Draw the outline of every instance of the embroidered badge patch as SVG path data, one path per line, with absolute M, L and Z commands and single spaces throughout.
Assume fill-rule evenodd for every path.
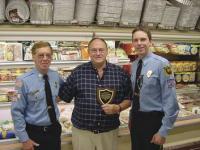
M 164 70 L 165 74 L 169 76 L 170 75 L 172 75 L 172 71 L 171 66 L 167 66 L 163 68 L 165 69 Z
M 171 79 L 167 80 L 168 89 L 169 88 L 175 87 L 175 79 Z
M 21 88 L 23 84 L 21 80 L 17 79 L 15 83 L 15 87 L 17 88 Z

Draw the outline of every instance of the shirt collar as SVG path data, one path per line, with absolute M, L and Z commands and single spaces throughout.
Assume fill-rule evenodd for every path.
M 107 70 L 110 66 L 110 62 L 109 64 L 106 60 L 106 65 L 103 69 L 103 70 Z M 89 65 L 90 65 L 92 69 L 96 70 L 97 69 L 93 66 L 91 61 L 90 60 Z
M 149 58 L 154 54 L 151 52 L 149 52 L 146 56 L 142 58 L 143 63 L 144 67 L 148 62 Z M 139 61 L 141 59 L 139 58 L 136 60 Z
M 37 68 L 35 68 L 32 70 L 33 72 L 34 73 L 40 78 L 38 79 L 41 79 L 43 78 L 43 74 L 38 71 Z M 51 70 L 48 70 L 47 75 L 49 75 L 49 71 Z

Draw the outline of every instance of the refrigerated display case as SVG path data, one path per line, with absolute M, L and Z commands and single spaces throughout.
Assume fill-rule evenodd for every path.
M 121 41 L 127 42 L 131 42 L 131 35 L 132 29 L 130 28 L 107 27 L 85 26 L 80 27 L 78 26 L 60 26 L 50 25 L 46 26 L 38 25 L 22 25 L 24 26 L 16 25 L 0 25 L 0 42 L 33 41 L 38 41 L 42 40 L 47 41 L 88 41 L 94 36 L 100 37 L 106 40 Z M 181 148 L 185 146 L 198 145 L 200 138 L 200 120 L 197 107 L 197 113 L 195 110 L 191 111 L 189 105 L 193 105 L 188 102 L 181 103 L 184 111 L 186 110 L 185 115 L 183 111 L 183 113 L 176 122 L 174 127 L 167 138 L 167 142 L 164 146 L 166 150 L 171 149 L 176 149 Z M 166 43 L 190 43 L 200 45 L 200 32 L 193 31 L 187 32 L 183 32 L 172 30 L 167 31 L 165 30 L 152 30 L 152 35 L 153 41 L 157 42 Z M 185 88 L 177 89 L 177 94 L 179 97 L 183 96 L 187 96 L 189 100 L 193 99 L 193 103 L 198 106 L 200 106 L 198 100 L 199 96 L 194 96 L 199 94 L 200 88 L 197 86 L 199 82 L 198 78 L 199 66 L 199 48 L 197 54 L 193 55 L 183 55 L 169 54 L 167 53 L 163 56 L 171 60 L 177 60 L 175 59 L 184 60 L 191 59 L 197 63 L 197 67 L 194 71 L 196 75 L 195 80 L 192 84 L 196 86 L 190 86 L 190 84 L 183 84 Z M 120 128 L 119 139 L 119 147 L 125 149 L 130 149 L 130 138 L 129 131 L 127 126 L 128 110 L 121 115 L 122 119 L 121 120 L 122 124 Z M 29 68 L 33 67 L 33 62 L 29 61 L 8 61 L 6 62 L 0 62 L 0 70 L 10 69 L 17 68 Z M 52 61 L 52 67 L 56 69 L 66 67 L 68 71 L 69 71 L 78 65 L 88 61 L 89 60 L 67 60 L 63 61 Z M 0 149 L 12 150 L 16 150 L 20 149 L 21 145 L 16 138 L 12 139 L 6 139 L 0 140 Z M 62 149 L 72 149 L 71 138 L 71 132 L 66 132 L 62 134 Z M 0 110 L 1 114 L 8 113 L 10 109 L 10 102 L 0 102 Z M 14 81 L 0 82 L 0 91 L 5 88 L 14 88 Z M 129 63 L 129 59 L 124 59 L 122 60 L 118 59 L 117 64 L 121 65 Z M 5 98 L 5 95 L 1 95 L 0 98 L 1 99 Z M 186 90 L 189 88 L 190 90 Z

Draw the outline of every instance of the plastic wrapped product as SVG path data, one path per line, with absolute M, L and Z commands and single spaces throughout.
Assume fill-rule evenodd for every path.
M 193 30 L 195 28 L 197 21 L 199 17 L 200 8 L 195 6 L 183 6 L 180 13 L 177 23 L 176 28 L 180 30 Z
M 177 83 L 180 83 L 182 80 L 181 74 L 175 74 L 175 79 Z
M 53 0 L 54 9 L 53 14 L 53 23 L 56 24 L 71 24 L 71 22 L 74 18 L 75 2 L 75 0 Z
M 180 7 L 181 8 L 179 16 L 177 21 L 176 28 L 179 30 L 193 30 L 195 27 L 197 22 L 200 15 L 200 9 L 199 2 L 195 0 L 170 0 L 170 2 L 176 6 Z
M 33 24 L 50 24 L 52 23 L 53 15 L 53 4 L 48 0 L 33 0 L 35 1 L 30 1 L 30 13 L 31 11 L 30 22 Z
M 161 21 L 161 23 L 157 26 L 161 29 L 174 29 L 178 18 L 180 12 L 180 8 L 178 7 L 176 7 L 169 3 L 167 3 L 167 7 L 166 5 Z
M 0 139 L 6 139 L 15 138 L 15 136 L 14 131 L 4 131 L 4 130 L 0 132 Z
M 139 0 L 141 1 L 135 0 L 124 0 L 122 11 L 121 17 L 120 20 L 120 26 L 137 27 L 135 26 L 139 25 L 142 9 L 143 4 L 144 0 Z
M 5 17 L 5 0 L 0 0 L 0 7 L 1 5 L 0 10 L 0 23 L 4 22 L 5 18 L 4 15 Z
M 192 55 L 196 55 L 198 53 L 198 49 L 199 45 L 195 44 L 191 44 L 191 47 L 190 52 Z
M 7 61 L 21 61 L 23 60 L 22 49 L 22 44 L 20 43 L 6 43 L 6 45 L 4 51 L 4 60 Z
M 9 0 L 6 7 L 5 14 L 7 19 L 10 23 L 17 24 L 22 24 L 29 20 L 30 15 L 29 8 L 26 2 L 24 1 L 26 0 Z
M 84 25 L 88 25 L 94 22 L 96 11 L 97 4 L 97 0 L 77 0 L 76 3 L 76 5 L 75 18 L 78 23 L 79 24 Z
M 99 0 L 96 19 L 97 19 L 97 23 L 98 25 L 109 26 L 114 26 L 118 23 L 120 22 L 120 18 L 122 10 L 123 4 L 123 0 Z
M 196 76 L 195 72 L 190 72 L 190 77 L 189 82 L 195 82 L 195 78 Z
M 145 5 L 144 12 L 142 20 L 142 25 L 145 26 L 149 27 L 150 28 L 156 28 L 157 26 L 161 21 L 164 11 L 164 10 L 166 6 L 166 1 L 164 0 L 146 0 Z

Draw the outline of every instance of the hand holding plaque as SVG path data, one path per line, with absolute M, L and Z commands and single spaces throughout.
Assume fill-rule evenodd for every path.
M 102 105 L 104 104 L 108 104 L 112 102 L 114 98 L 116 93 L 115 89 L 107 88 L 97 87 L 97 92 L 96 90 L 97 94 L 96 92 L 97 97 L 97 101 Z

